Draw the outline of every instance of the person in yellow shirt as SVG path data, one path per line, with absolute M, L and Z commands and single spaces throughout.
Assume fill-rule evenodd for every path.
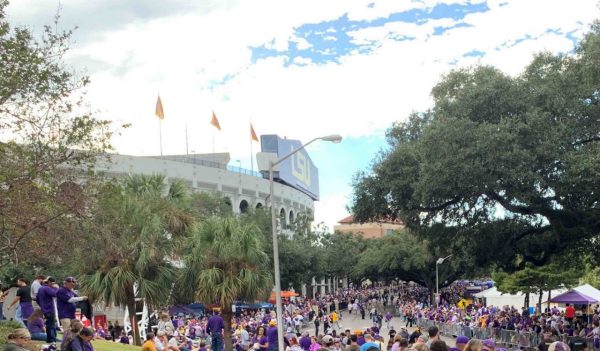
M 142 351 L 157 351 L 156 344 L 155 346 L 154 339 L 155 335 L 152 333 L 148 333 L 146 336 L 146 340 L 143 344 L 141 350 Z
M 335 325 L 337 329 L 341 329 L 340 325 L 339 324 L 339 317 L 336 311 L 334 310 L 331 315 L 332 324 L 334 324 Z

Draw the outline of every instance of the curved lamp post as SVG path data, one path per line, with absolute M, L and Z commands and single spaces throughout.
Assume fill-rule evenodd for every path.
M 336 143 L 340 143 L 342 139 L 341 135 L 334 134 L 313 139 L 297 149 L 275 161 L 270 161 L 269 166 L 270 194 L 271 208 L 271 215 L 272 233 L 273 245 L 274 267 L 275 285 L 277 324 L 278 351 L 285 351 L 284 342 L 283 330 L 282 307 L 281 292 L 280 273 L 278 247 L 276 221 L 276 210 L 274 204 L 274 190 L 273 169 L 276 166 L 315 141 L 320 140 Z
M 442 258 L 438 258 L 438 260 L 436 262 L 436 307 L 439 306 L 440 299 L 439 292 L 439 285 L 438 270 L 438 266 L 442 264 L 444 261 L 452 256 L 452 254 Z

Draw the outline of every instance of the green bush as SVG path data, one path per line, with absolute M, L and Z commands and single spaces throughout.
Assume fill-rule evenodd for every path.
M 0 321 L 0 349 L 3 349 L 6 343 L 8 335 L 15 329 L 22 327 L 20 324 L 14 321 Z

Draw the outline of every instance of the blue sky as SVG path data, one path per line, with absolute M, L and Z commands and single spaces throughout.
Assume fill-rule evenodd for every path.
M 73 48 L 66 58 L 75 68 L 89 73 L 92 83 L 87 94 L 90 105 L 101 117 L 133 126 L 114 138 L 114 144 L 119 154 L 158 155 L 159 122 L 153 115 L 156 96 L 159 91 L 166 111 L 162 128 L 163 152 L 173 154 L 185 152 L 185 127 L 190 135 L 189 149 L 198 152 L 211 152 L 214 138 L 216 152 L 231 152 L 231 160 L 241 160 L 243 167 L 250 168 L 249 122 L 253 123 L 257 134 L 275 134 L 305 141 L 321 135 L 341 134 L 345 140 L 339 145 L 317 144 L 309 150 L 321 176 L 321 201 L 316 204 L 316 219 L 331 227 L 347 214 L 345 207 L 351 194 L 350 181 L 358 170 L 367 170 L 375 154 L 385 145 L 384 132 L 394 122 L 404 120 L 411 112 L 424 110 L 431 106 L 430 91 L 442 75 L 456 68 L 481 64 L 492 65 L 512 75 L 518 75 L 536 52 L 570 53 L 598 15 L 598 0 L 389 0 L 322 1 L 318 0 L 210 0 L 195 2 L 185 0 L 153 1 L 119 0 L 92 1 L 82 0 L 61 0 L 61 27 L 78 27 L 74 35 Z M 10 22 L 29 26 L 38 32 L 51 21 L 59 5 L 59 0 L 13 0 L 7 9 Z M 208 124 L 214 110 L 223 128 L 218 133 Z

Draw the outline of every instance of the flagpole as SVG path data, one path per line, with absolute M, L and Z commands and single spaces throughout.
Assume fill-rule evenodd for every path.
M 189 155 L 188 140 L 188 135 L 187 122 L 185 125 L 185 133 L 186 149 L 186 155 Z
M 251 137 L 250 140 L 251 138 L 250 143 L 250 151 L 251 153 L 250 157 L 251 163 L 251 168 L 252 174 L 254 173 L 253 162 L 253 152 L 252 148 L 254 147 L 252 147 L 253 141 Z
M 212 135 L 212 152 L 214 155 L 215 151 L 215 134 L 213 130 Z
M 160 156 L 163 156 L 162 147 L 162 125 L 161 121 L 162 121 L 159 117 L 159 140 L 160 152 Z

